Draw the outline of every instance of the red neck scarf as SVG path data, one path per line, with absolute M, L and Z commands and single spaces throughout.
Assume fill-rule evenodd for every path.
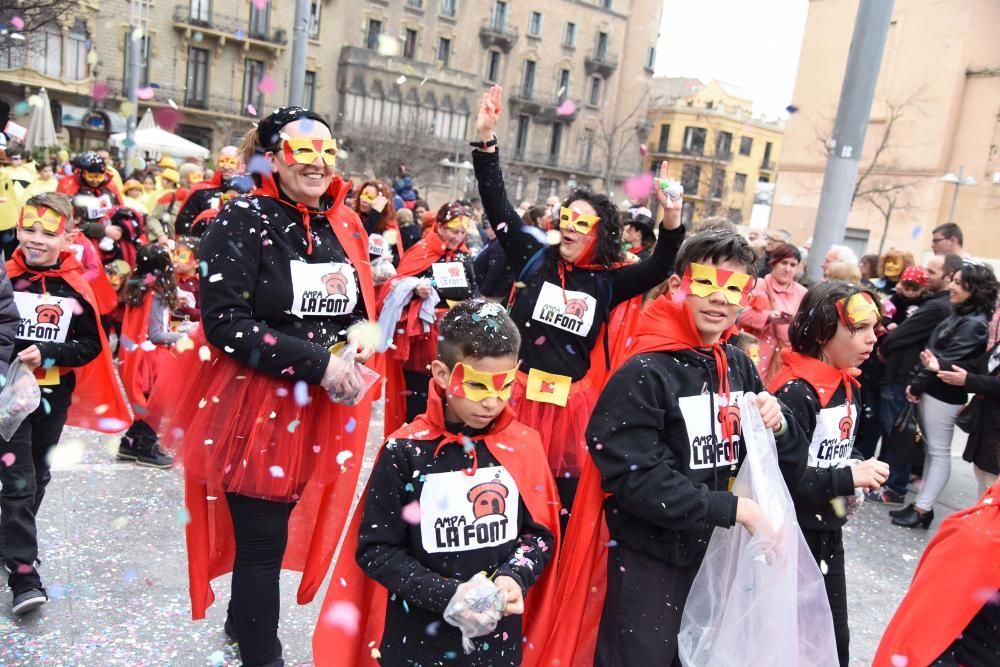
M 858 368 L 839 369 L 816 358 L 789 350 L 783 350 L 781 356 L 783 364 L 781 369 L 772 380 L 768 388 L 771 393 L 775 393 L 790 380 L 800 379 L 808 383 L 816 392 L 822 408 L 827 407 L 839 386 L 843 384 L 846 395 L 846 403 L 849 410 L 852 398 L 852 387 L 860 388 L 860 382 L 856 379 L 860 372 Z
M 69 250 L 61 250 L 56 265 L 45 270 L 39 270 L 39 268 L 28 265 L 22 250 L 19 246 L 13 253 L 9 262 L 16 267 L 16 271 L 9 271 L 12 277 L 16 275 L 24 275 L 31 282 L 40 281 L 43 293 L 48 292 L 45 282 L 46 277 L 66 278 L 68 274 L 73 273 L 74 277 L 82 271 L 82 267 L 73 252 Z M 73 288 L 77 290 L 76 281 L 66 280 Z
M 724 332 L 719 341 L 711 345 L 705 345 L 697 328 L 692 311 L 686 300 L 677 302 L 671 294 L 665 294 L 648 304 L 642 314 L 637 330 L 637 340 L 632 355 L 658 351 L 666 351 L 691 350 L 697 352 L 710 347 L 719 379 L 718 395 L 725 397 L 725 404 L 719 407 L 721 411 L 729 404 L 731 397 L 727 357 L 721 343 L 738 331 L 733 327 Z M 721 419 L 724 437 L 731 442 L 732 434 L 729 419 Z
M 307 254 L 311 254 L 312 250 L 311 227 L 311 218 L 314 213 L 326 217 L 336 232 L 336 227 L 333 223 L 331 217 L 335 210 L 341 206 L 351 185 L 350 181 L 345 183 L 340 177 L 333 178 L 325 194 L 330 196 L 332 201 L 330 206 L 324 210 L 313 209 L 300 202 L 293 202 L 285 199 L 272 174 L 268 173 L 261 173 L 261 186 L 254 190 L 254 194 L 268 196 L 288 206 L 295 208 L 300 214 L 303 225 L 305 229 L 307 241 Z

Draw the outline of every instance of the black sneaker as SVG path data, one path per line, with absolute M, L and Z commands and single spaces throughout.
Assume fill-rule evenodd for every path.
M 32 588 L 13 595 L 12 608 L 12 612 L 17 616 L 22 616 L 35 610 L 47 602 L 48 598 L 44 589 Z
M 137 454 L 136 464 L 142 466 L 162 469 L 166 469 L 171 467 L 173 463 L 173 458 L 164 452 L 157 441 L 150 443 L 142 442 Z
M 120 440 L 118 451 L 116 457 L 118 460 L 129 461 L 136 461 L 139 455 L 139 450 L 136 441 L 128 435 L 123 435 Z
M 870 491 L 866 493 L 866 500 L 876 503 L 880 503 L 889 506 L 902 506 L 905 499 L 905 494 L 899 494 L 883 487 L 882 489 Z

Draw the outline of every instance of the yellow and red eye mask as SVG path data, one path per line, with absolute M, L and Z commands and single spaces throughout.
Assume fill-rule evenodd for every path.
M 26 204 L 20 211 L 18 226 L 29 230 L 36 222 L 41 224 L 45 231 L 54 234 L 60 234 L 66 231 L 67 218 L 54 210 L 41 206 Z
M 174 261 L 179 264 L 186 264 L 194 260 L 194 255 L 192 250 L 183 247 L 175 250 L 173 254 Z
M 336 140 L 331 138 L 327 139 L 287 138 L 282 141 L 283 158 L 286 164 L 290 165 L 299 164 L 311 164 L 320 156 L 325 166 L 335 166 L 338 149 Z
M 571 230 L 583 234 L 590 235 L 594 233 L 596 228 L 600 221 L 599 216 L 580 213 L 567 207 L 560 207 L 559 229 L 564 230 Z
M 468 230 L 470 226 L 470 217 L 463 215 L 459 215 L 450 219 L 443 223 L 443 227 L 454 230 Z
M 465 398 L 474 402 L 480 402 L 488 398 L 495 398 L 502 401 L 508 401 L 512 394 L 516 373 L 516 368 L 496 373 L 480 372 L 469 366 L 459 362 L 453 369 L 448 388 L 448 394 L 456 397 Z
M 239 160 L 237 157 L 219 156 L 217 163 L 218 169 L 237 169 L 239 164 Z M 202 181 L 202 176 L 198 174 L 197 181 L 189 177 L 189 181 L 193 183 Z
M 361 192 L 359 199 L 363 202 L 371 204 L 377 199 L 377 194 L 373 194 L 367 190 Z
M 706 298 L 715 293 L 721 293 L 729 304 L 747 306 L 752 288 L 750 275 L 743 273 L 695 263 L 690 263 L 685 271 L 680 287 L 682 293 Z
M 843 323 L 852 329 L 867 322 L 874 316 L 876 324 L 880 318 L 880 312 L 871 295 L 865 292 L 858 292 L 845 299 L 840 299 L 837 303 L 838 312 Z

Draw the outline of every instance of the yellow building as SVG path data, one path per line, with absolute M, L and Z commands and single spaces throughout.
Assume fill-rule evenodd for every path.
M 769 183 L 774 181 L 783 133 L 783 123 L 752 117 L 752 100 L 736 86 L 714 80 L 704 85 L 696 79 L 672 77 L 653 79 L 653 99 L 647 116 L 651 130 L 647 144 L 646 167 L 655 171 L 663 160 L 669 160 L 669 178 L 681 182 L 685 190 L 682 220 L 687 225 L 712 215 L 723 215 L 736 224 L 749 224 L 758 182 Z

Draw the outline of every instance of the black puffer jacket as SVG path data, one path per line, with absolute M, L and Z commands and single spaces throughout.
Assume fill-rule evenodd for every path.
M 931 335 L 926 347 L 937 357 L 941 368 L 947 370 L 953 365 L 972 362 L 986 350 L 988 339 L 988 327 L 989 319 L 984 313 L 955 313 L 937 326 Z M 915 396 L 925 393 L 943 402 L 960 406 L 966 402 L 968 392 L 966 388 L 947 385 L 934 374 L 917 364 L 911 383 L 911 391 Z
M 993 474 L 1000 474 L 1000 416 L 1000 342 L 971 364 L 963 365 L 969 372 L 964 390 L 976 394 L 975 402 L 979 403 L 977 422 L 969 436 L 963 456 L 964 460 L 974 463 L 978 468 Z M 999 357 L 990 370 L 990 357 Z

